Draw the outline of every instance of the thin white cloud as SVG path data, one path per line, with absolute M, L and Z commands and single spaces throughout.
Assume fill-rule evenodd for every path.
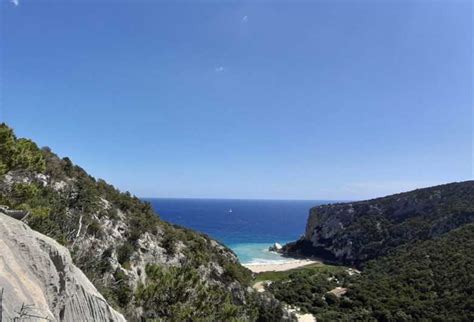
M 248 16 L 246 15 L 244 16 L 243 17 L 241 20 L 242 23 L 247 23 L 248 19 Z
M 225 71 L 227 69 L 223 66 L 218 66 L 215 68 L 215 72 L 220 73 Z
M 10 1 L 14 6 L 18 6 L 19 4 L 19 0 L 10 0 Z

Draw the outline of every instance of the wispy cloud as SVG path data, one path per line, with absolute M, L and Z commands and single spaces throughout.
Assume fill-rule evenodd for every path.
M 248 16 L 246 15 L 244 16 L 243 17 L 241 20 L 242 23 L 247 23 L 248 19 Z
M 10 0 L 10 1 L 14 6 L 18 6 L 20 4 L 19 1 L 20 0 Z
M 223 66 L 217 66 L 214 70 L 216 71 L 214 72 L 220 73 L 226 71 L 226 68 Z

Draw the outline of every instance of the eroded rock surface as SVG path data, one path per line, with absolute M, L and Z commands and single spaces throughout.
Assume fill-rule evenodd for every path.
M 124 317 L 113 309 L 82 272 L 73 263 L 68 250 L 52 239 L 31 229 L 26 224 L 0 213 L 0 293 L 3 288 L 2 307 L 2 315 L 3 321 L 10 321 L 21 316 L 29 321 L 43 321 L 47 319 L 54 321 L 125 321 Z

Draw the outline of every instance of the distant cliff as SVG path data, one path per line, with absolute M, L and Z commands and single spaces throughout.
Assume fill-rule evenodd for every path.
M 304 237 L 296 242 L 285 245 L 283 252 L 293 255 L 318 256 L 330 260 L 356 265 L 385 254 L 398 246 L 418 240 L 424 240 L 439 236 L 465 224 L 474 222 L 474 180 L 464 182 L 454 183 L 421 189 L 366 201 L 318 206 L 311 209 L 307 223 Z
M 125 321 L 124 317 L 113 309 L 82 272 L 73 263 L 68 250 L 50 238 L 32 230 L 24 223 L 0 213 L 0 290 L 2 294 L 1 309 L 3 321 L 13 321 L 16 317 L 20 320 L 37 321 L 48 319 L 52 321 Z

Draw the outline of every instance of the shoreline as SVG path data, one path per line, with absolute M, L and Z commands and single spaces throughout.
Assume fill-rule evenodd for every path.
M 250 270 L 254 273 L 258 273 L 274 271 L 277 272 L 285 271 L 297 268 L 311 264 L 322 263 L 322 261 L 313 259 L 289 259 L 288 261 L 271 263 L 257 263 L 241 264 Z

